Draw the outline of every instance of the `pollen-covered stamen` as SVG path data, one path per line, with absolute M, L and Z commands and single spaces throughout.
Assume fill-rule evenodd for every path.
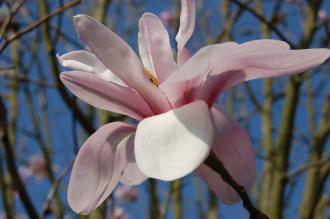
M 160 84 L 159 80 L 157 78 L 151 70 L 147 69 L 145 69 L 145 73 L 148 78 L 154 85 L 158 87 Z

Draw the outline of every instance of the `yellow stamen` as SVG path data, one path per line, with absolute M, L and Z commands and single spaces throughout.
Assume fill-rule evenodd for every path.
M 147 69 L 145 69 L 145 73 L 148 78 L 154 85 L 158 87 L 160 84 L 159 80 L 157 78 L 153 73 L 151 70 Z

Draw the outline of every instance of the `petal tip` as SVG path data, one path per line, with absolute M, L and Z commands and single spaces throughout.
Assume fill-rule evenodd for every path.
M 84 17 L 87 15 L 82 14 L 78 14 L 74 16 L 73 15 L 73 20 L 75 23 L 79 21 L 80 20 L 82 20 L 80 19 Z

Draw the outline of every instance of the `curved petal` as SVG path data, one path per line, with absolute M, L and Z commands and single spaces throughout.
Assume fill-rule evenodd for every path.
M 180 81 L 185 81 L 190 80 L 198 76 L 203 75 L 205 76 L 212 72 L 214 74 L 220 74 L 220 73 L 232 70 L 238 70 L 242 65 L 238 62 L 233 62 L 243 56 L 254 54 L 263 54 L 269 52 L 278 52 L 282 51 L 287 52 L 289 48 L 287 43 L 282 41 L 276 40 L 257 40 L 239 44 L 232 42 L 228 42 L 204 47 L 195 54 L 183 65 L 174 72 L 172 76 L 168 78 L 167 82 Z M 263 59 L 258 59 L 259 63 L 263 63 L 259 61 Z
M 162 82 L 175 70 L 176 66 L 174 61 L 170 43 L 168 33 L 166 30 L 159 17 L 151 13 L 144 13 L 139 22 L 139 49 L 141 58 L 145 66 L 151 70 L 155 73 L 160 82 Z
M 94 209 L 100 204 L 100 200 L 104 195 L 108 196 L 117 184 L 119 181 L 121 168 L 115 165 L 118 160 L 118 155 L 116 160 L 115 152 L 118 145 L 128 135 L 134 131 L 136 127 L 120 122 L 116 122 L 105 125 L 98 129 L 93 135 L 88 138 L 79 151 L 73 167 L 68 190 L 68 202 L 70 206 L 75 212 L 80 213 L 87 214 Z
M 104 65 L 93 53 L 83 50 L 77 50 L 79 51 L 75 51 L 64 54 L 62 56 L 58 55 L 57 56 L 58 59 L 60 63 L 63 67 L 71 68 L 73 70 L 82 71 L 94 74 L 100 78 L 106 81 L 110 81 L 114 83 L 118 84 L 122 86 L 127 86 L 123 81 L 114 74 L 108 69 Z
M 128 160 L 127 159 L 127 155 L 122 153 L 125 152 L 123 149 L 132 147 L 132 141 L 134 141 L 134 132 L 130 132 L 132 133 L 127 134 L 118 144 L 116 148 L 113 164 L 114 164 L 116 169 L 115 176 L 116 181 L 113 180 L 109 182 L 102 196 L 98 202 L 97 206 L 99 206 L 103 201 L 107 199 L 114 189 L 118 183 L 118 178 L 120 183 L 124 182 L 123 181 L 131 184 L 132 185 L 136 185 L 142 183 L 146 178 L 137 168 L 137 172 L 132 172 L 136 169 L 130 168 L 130 164 Z M 133 175 L 125 177 L 125 173 L 126 175 L 128 170 L 128 174 L 132 174 Z M 127 150 L 125 151 L 129 153 L 132 151 Z M 132 127 L 133 130 L 135 130 L 135 127 Z M 128 155 L 130 156 L 134 155 L 132 154 Z
M 211 110 L 211 116 L 213 121 L 215 132 L 214 142 L 212 148 L 216 155 L 223 163 L 225 167 L 237 183 L 249 190 L 251 189 L 254 184 L 256 177 L 256 158 L 248 135 L 238 122 L 214 107 Z M 226 183 L 222 180 L 220 176 L 208 167 L 203 164 L 197 171 L 224 203 L 230 204 L 239 201 L 239 197 L 235 191 Z
M 210 119 L 209 110 L 205 102 L 201 101 L 197 101 L 192 103 L 159 115 L 147 118 L 141 121 L 137 128 L 135 139 L 135 151 L 136 161 L 140 169 L 146 176 L 168 181 L 182 177 L 190 173 L 202 163 L 208 156 L 213 139 L 213 127 Z
M 290 45 L 284 41 L 277 40 L 271 39 L 260 39 L 258 40 L 254 40 L 250 41 L 240 44 L 240 51 L 242 52 L 246 52 L 269 51 L 284 50 L 288 50 L 290 49 Z
M 330 56 L 330 49 L 316 49 L 294 50 L 287 50 L 282 50 L 249 52 L 239 52 L 239 50 L 231 57 L 227 58 L 226 66 L 215 66 L 203 85 L 196 95 L 197 99 L 201 99 L 207 102 L 211 105 L 215 99 L 215 98 L 220 92 L 241 82 L 255 79 L 272 77 L 296 74 L 308 70 L 321 64 Z
M 183 65 L 186 61 L 190 59 L 192 55 L 189 50 L 185 47 L 183 47 L 180 53 L 180 56 L 178 56 L 177 62 L 179 66 Z
M 195 0 L 181 0 L 181 4 L 180 25 L 178 32 L 176 36 L 178 54 L 178 58 L 180 56 L 181 52 L 181 51 L 187 42 L 190 38 L 193 32 L 195 25 L 196 8 L 195 4 Z
M 201 85 L 204 81 L 207 75 L 211 72 L 211 68 L 209 68 L 219 62 L 219 60 L 225 60 L 229 50 L 230 52 L 239 45 L 234 42 L 226 42 L 228 43 L 219 44 L 205 47 L 201 49 L 189 59 L 172 74 L 165 82 L 160 85 L 160 87 L 165 93 L 171 103 L 180 103 L 183 96 L 191 95 L 191 91 L 193 91 Z
M 153 114 L 148 106 L 138 93 L 131 89 L 127 87 L 123 87 L 114 83 L 109 81 L 105 81 L 92 74 L 84 72 L 76 71 L 69 72 L 65 72 L 61 74 L 61 79 L 68 89 L 78 97 L 88 103 L 98 108 L 118 113 L 124 114 L 136 119 L 141 119 L 149 116 Z
M 131 186 L 140 184 L 148 178 L 139 170 L 139 169 L 136 163 L 135 157 L 134 146 L 134 140 L 135 136 L 131 135 L 128 140 L 126 145 L 123 145 L 123 146 L 119 148 L 120 157 L 122 158 L 121 162 L 123 162 L 122 167 L 123 165 L 123 170 L 120 178 L 120 182 L 126 185 L 127 185 Z
M 83 40 L 103 64 L 121 79 L 128 85 L 136 90 L 147 102 L 154 113 L 160 113 L 168 111 L 170 107 L 166 98 L 163 94 L 161 90 L 157 88 L 154 84 L 150 82 L 144 72 L 145 70 L 140 60 L 131 47 L 118 36 L 105 26 L 90 16 L 84 15 L 75 15 L 74 20 L 75 26 L 81 40 Z

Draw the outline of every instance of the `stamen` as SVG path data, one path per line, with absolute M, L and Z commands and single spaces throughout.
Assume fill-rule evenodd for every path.
M 145 69 L 145 73 L 148 78 L 154 85 L 158 87 L 160 84 L 159 80 L 157 79 L 151 70 L 147 69 Z

